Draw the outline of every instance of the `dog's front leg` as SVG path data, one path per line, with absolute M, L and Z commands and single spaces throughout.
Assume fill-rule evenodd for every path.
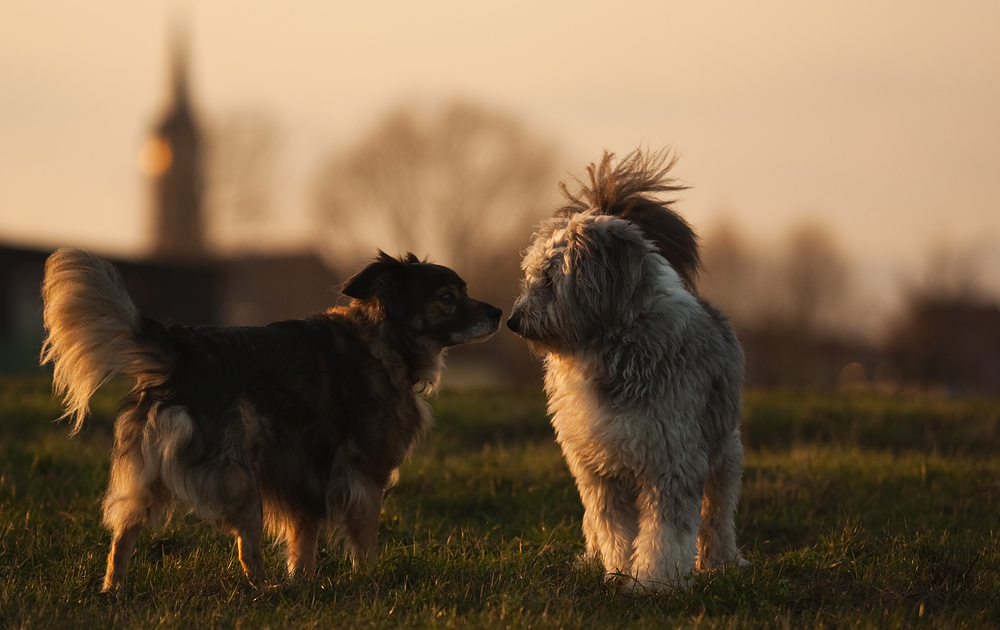
M 314 573 L 316 568 L 316 555 L 319 531 L 319 525 L 317 521 L 310 520 L 297 523 L 293 526 L 287 542 L 287 564 L 289 575 L 293 577 L 300 575 L 306 575 Z
M 666 476 L 659 479 L 645 481 L 640 488 L 637 503 L 639 514 L 639 533 L 636 539 L 632 569 L 638 583 L 647 589 L 658 590 L 675 586 L 682 577 L 690 573 L 694 567 L 702 494 L 702 483 L 693 480 L 689 482 L 673 476 Z
M 587 547 L 585 559 L 600 557 L 607 574 L 611 575 L 630 572 L 633 542 L 638 532 L 638 515 L 635 508 L 633 486 L 618 479 L 600 474 L 582 465 L 573 465 L 570 470 L 574 475 L 584 508 L 582 527 Z

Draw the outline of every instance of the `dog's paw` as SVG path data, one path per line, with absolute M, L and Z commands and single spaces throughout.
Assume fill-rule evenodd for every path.
M 668 580 L 664 581 L 653 579 L 639 579 L 631 576 L 623 575 L 619 575 L 621 580 L 618 587 L 618 591 L 628 595 L 639 597 L 642 596 L 674 593 L 688 588 L 687 580 Z
M 617 572 L 606 572 L 603 577 L 604 584 L 612 594 L 630 597 L 640 597 L 656 591 L 636 579 L 636 577 L 627 573 Z
M 641 570 L 634 576 L 624 576 L 628 579 L 621 585 L 624 591 L 637 595 L 667 594 L 691 590 L 694 583 L 694 574 L 690 570 L 678 572 L 674 571 L 658 571 L 654 566 L 653 570 Z
M 740 554 L 736 553 L 735 557 L 728 560 L 721 560 L 717 559 L 710 561 L 703 558 L 699 558 L 695 570 L 699 573 L 710 573 L 716 571 L 724 571 L 730 567 L 734 567 L 741 570 L 749 568 L 752 564 Z
M 591 570 L 601 566 L 600 560 L 594 555 L 583 553 L 576 557 L 573 563 L 573 568 L 577 570 Z

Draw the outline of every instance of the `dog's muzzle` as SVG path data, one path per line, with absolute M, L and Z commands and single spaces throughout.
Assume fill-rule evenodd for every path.
M 507 322 L 507 327 L 513 332 L 523 336 L 523 331 L 521 317 L 519 311 L 514 311 L 508 319 Z

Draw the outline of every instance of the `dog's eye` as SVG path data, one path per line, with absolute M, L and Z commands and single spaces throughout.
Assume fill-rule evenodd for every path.
M 455 303 L 456 297 L 454 293 L 450 291 L 447 291 L 438 296 L 438 300 L 443 304 L 447 305 L 451 305 Z
M 546 289 L 550 289 L 554 286 L 555 282 L 553 277 L 555 272 L 551 270 L 541 276 L 541 287 Z

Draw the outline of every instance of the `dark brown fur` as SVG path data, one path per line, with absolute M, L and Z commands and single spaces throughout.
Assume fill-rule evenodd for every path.
M 264 527 L 285 541 L 290 574 L 313 572 L 320 526 L 329 522 L 346 540 L 356 561 L 374 561 L 382 496 L 412 445 L 430 426 L 429 406 L 417 393 L 436 387 L 446 347 L 487 338 L 499 327 L 500 309 L 468 297 L 464 283 L 452 270 L 408 257 L 398 260 L 383 254 L 349 281 L 342 291 L 354 301 L 313 317 L 252 328 L 166 327 L 137 313 L 111 266 L 82 250 L 62 249 L 48 260 L 43 290 L 47 336 L 42 361 L 55 363 L 55 389 L 66 394 L 68 410 L 81 423 L 89 396 L 100 382 L 118 373 L 135 379 L 136 385 L 122 403 L 116 425 L 109 489 L 104 500 L 104 522 L 113 534 L 104 590 L 121 585 L 132 549 L 144 524 L 167 511 L 175 500 L 237 537 L 240 561 L 248 575 L 257 580 L 263 572 L 261 538 Z

